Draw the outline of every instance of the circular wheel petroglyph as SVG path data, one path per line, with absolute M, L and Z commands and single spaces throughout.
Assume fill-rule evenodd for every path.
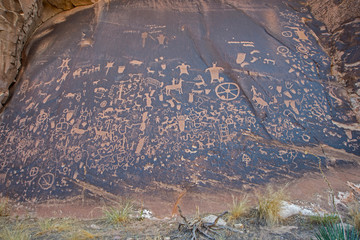
M 282 34 L 282 36 L 287 37 L 292 37 L 292 32 L 290 31 L 283 31 Z
M 45 173 L 47 174 L 43 174 L 39 179 L 38 182 L 40 186 L 43 190 L 47 190 L 48 189 L 53 185 L 54 181 L 54 175 L 50 173 Z
M 227 100 L 227 101 L 236 99 L 239 95 L 240 91 L 240 89 L 238 85 L 234 83 L 221 83 L 223 84 L 219 84 L 215 89 L 216 95 L 222 100 Z
M 289 53 L 289 49 L 287 47 L 283 46 L 279 46 L 277 49 L 277 51 L 281 54 L 285 54 Z

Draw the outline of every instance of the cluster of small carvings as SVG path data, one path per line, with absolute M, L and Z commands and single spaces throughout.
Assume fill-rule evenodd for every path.
M 163 186 L 188 186 L 213 187 L 220 186 L 233 187 L 254 186 L 274 179 L 295 177 L 308 171 L 317 171 L 319 158 L 314 148 L 334 148 L 352 157 L 342 159 L 358 159 L 360 132 L 352 129 L 343 129 L 343 125 L 354 122 L 354 117 L 341 95 L 341 90 L 330 76 L 330 62 L 302 21 L 310 13 L 303 7 L 297 13 L 283 5 L 274 13 L 278 18 L 271 29 L 264 20 L 257 21 L 241 11 L 224 8 L 206 12 L 207 32 L 196 32 L 204 26 L 199 19 L 199 13 L 192 11 L 176 15 L 171 11 L 163 11 L 159 18 L 159 11 L 123 6 L 121 2 L 113 1 L 101 8 L 97 5 L 77 13 L 60 23 L 38 29 L 29 45 L 29 61 L 0 122 L 0 141 L 4 146 L 0 151 L 0 192 L 20 200 L 39 200 L 72 196 L 79 190 L 74 185 L 80 182 L 115 193 L 127 190 L 159 189 Z M 246 22 L 247 24 L 228 24 L 230 18 L 232 22 Z M 321 161 L 325 163 L 325 156 L 320 152 Z M 264 16 L 265 7 L 258 15 Z M 60 15 L 54 19 L 65 19 Z
M 360 120 L 360 50 L 360 6 L 358 0 L 340 1 L 342 0 L 328 0 L 324 1 L 314 0 L 310 0 L 309 3 L 313 15 L 325 24 L 329 33 L 323 36 L 318 36 L 327 49 L 332 59 L 333 64 L 333 74 L 337 76 L 338 80 L 348 88 L 349 96 L 352 107 L 356 114 L 359 122 Z

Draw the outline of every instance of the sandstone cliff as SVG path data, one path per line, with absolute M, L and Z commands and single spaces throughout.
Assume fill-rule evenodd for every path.
M 328 53 L 332 60 L 332 72 L 343 85 L 347 88 L 352 106 L 357 115 L 358 123 L 360 120 L 360 35 L 360 0 L 349 0 L 345 1 L 339 0 L 309 0 L 308 3 L 315 18 L 326 24 L 327 32 L 318 36 L 322 44 L 327 50 Z
M 60 12 L 71 9 L 75 7 L 94 3 L 94 0 L 4 0 L 0 2 L 0 84 L 0 109 L 6 101 L 9 95 L 9 87 L 16 81 L 16 77 L 21 67 L 21 56 L 24 46 L 36 27 L 49 18 Z

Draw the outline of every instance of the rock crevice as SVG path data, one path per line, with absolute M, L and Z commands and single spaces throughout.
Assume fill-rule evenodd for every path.
M 325 48 L 332 60 L 332 74 L 337 77 L 337 80 L 345 87 L 348 92 L 350 102 L 359 122 L 360 122 L 360 0 L 354 0 L 342 1 L 340 0 L 309 0 L 308 4 L 314 17 L 324 23 L 327 29 L 319 29 L 322 33 L 318 35 L 321 43 Z

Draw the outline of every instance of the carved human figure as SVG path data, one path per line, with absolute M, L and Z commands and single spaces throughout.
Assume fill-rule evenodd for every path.
M 65 70 L 63 69 L 70 70 L 70 69 L 68 65 L 70 60 L 72 59 L 69 58 L 64 59 L 62 61 L 62 63 L 58 68 L 62 69 L 59 71 L 63 72 Z
M 176 69 L 178 69 L 179 67 L 180 71 L 180 76 L 183 74 L 189 75 L 188 70 L 188 69 L 190 66 L 191 65 L 187 65 L 183 63 L 182 64 L 177 66 Z
M 57 80 L 58 84 L 60 82 L 61 83 L 66 80 L 66 78 L 70 72 L 71 71 L 66 71 L 65 73 L 64 71 L 60 79 Z
M 219 76 L 219 73 L 224 70 L 222 67 L 220 67 L 216 66 L 216 63 L 213 63 L 212 67 L 206 69 L 205 72 L 210 72 L 211 79 L 211 83 L 212 83 L 216 80 L 221 83 L 224 79 L 223 78 Z
M 151 108 L 153 108 L 152 103 L 152 98 L 154 97 L 149 96 L 149 93 L 145 93 L 145 99 L 144 99 L 146 102 L 146 107 L 153 109 Z

